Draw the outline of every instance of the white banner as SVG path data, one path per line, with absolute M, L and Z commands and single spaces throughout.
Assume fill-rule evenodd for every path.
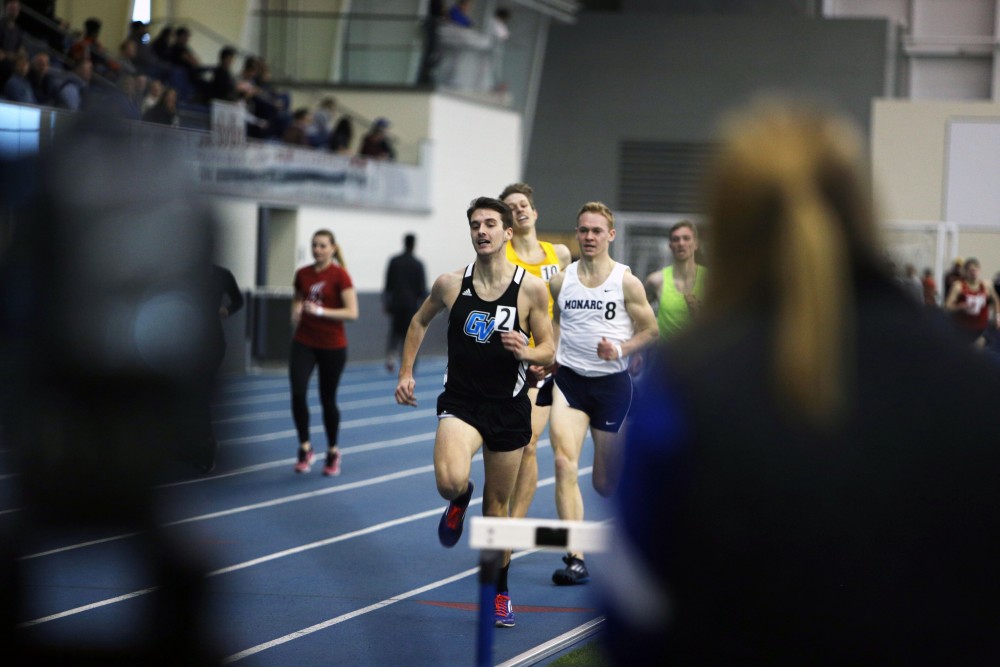
M 230 102 L 218 100 L 212 100 L 211 113 L 211 142 L 217 146 L 245 145 L 247 140 L 246 119 L 246 111 L 244 103 Z
M 428 211 L 430 198 L 427 166 L 410 165 L 334 154 L 321 150 L 294 147 L 278 143 L 249 142 L 242 146 L 209 145 L 199 148 L 197 161 L 200 182 L 211 193 L 251 197 L 262 200 L 362 206 L 417 211 Z

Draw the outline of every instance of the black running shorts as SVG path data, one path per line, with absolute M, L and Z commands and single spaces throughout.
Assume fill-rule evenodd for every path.
M 499 452 L 514 451 L 527 445 L 531 437 L 531 404 L 526 394 L 505 400 L 472 399 L 446 391 L 439 395 L 437 403 L 437 414 L 439 419 L 455 417 L 475 428 L 480 434 L 486 447 L 491 451 Z
M 602 431 L 617 433 L 623 425 L 631 407 L 633 396 L 633 387 L 630 375 L 627 371 L 594 377 L 581 375 L 562 365 L 555 375 L 555 383 L 566 399 L 570 407 L 585 412 L 590 418 L 590 428 Z

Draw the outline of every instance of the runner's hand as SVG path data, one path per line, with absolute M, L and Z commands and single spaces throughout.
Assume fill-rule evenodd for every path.
M 408 405 L 413 407 L 417 407 L 417 403 L 414 392 L 415 386 L 415 379 L 411 376 L 400 378 L 395 391 L 395 398 L 397 403 L 401 405 Z

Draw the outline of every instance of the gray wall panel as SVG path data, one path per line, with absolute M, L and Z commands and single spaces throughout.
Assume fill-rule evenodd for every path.
M 525 180 L 535 187 L 540 231 L 562 232 L 572 229 L 574 213 L 583 202 L 599 198 L 617 209 L 618 157 L 621 140 L 701 142 L 711 140 L 720 113 L 766 90 L 817 97 L 852 117 L 867 133 L 872 99 L 885 90 L 887 31 L 884 19 L 828 20 L 791 17 L 706 16 L 583 14 L 576 24 L 551 28 Z

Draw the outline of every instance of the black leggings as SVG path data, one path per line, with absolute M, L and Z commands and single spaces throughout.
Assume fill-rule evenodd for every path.
M 289 363 L 289 376 L 291 387 L 291 407 L 294 421 L 300 443 L 310 441 L 310 415 L 307 400 L 307 390 L 313 369 L 318 365 L 319 371 L 319 392 L 323 415 L 323 419 L 329 447 L 336 446 L 340 420 L 340 414 L 336 402 L 336 395 L 341 375 L 346 364 L 347 356 L 347 348 L 335 349 L 315 349 L 293 340 Z

